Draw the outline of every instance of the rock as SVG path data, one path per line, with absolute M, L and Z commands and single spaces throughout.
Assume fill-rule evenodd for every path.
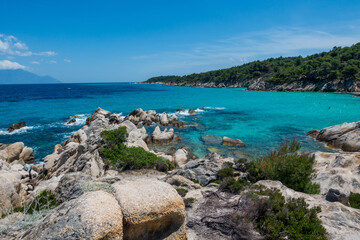
M 360 151 L 360 120 L 359 122 L 345 123 L 325 128 L 318 132 L 316 136 L 316 140 L 327 143 L 329 147 L 338 148 L 347 151 L 352 152 L 356 152 Z M 308 134 L 315 136 L 314 132 L 310 131 Z
M 232 139 L 228 137 L 224 136 L 222 140 L 222 144 L 225 145 L 239 146 L 243 147 L 241 146 L 245 146 L 245 144 L 239 139 Z
M 326 195 L 326 200 L 330 202 L 340 202 L 345 205 L 349 206 L 349 202 L 348 198 L 345 194 L 341 193 L 340 192 L 339 190 L 330 188 L 328 191 L 328 193 Z
M 195 199 L 195 202 L 187 209 L 186 228 L 189 237 L 188 240 L 205 240 L 209 239 L 216 240 L 222 240 L 245 239 L 257 240 L 264 239 L 256 230 L 255 226 L 249 221 L 243 220 L 239 220 L 237 216 L 246 216 L 250 214 L 257 214 L 258 209 L 257 202 L 252 200 L 250 194 L 235 195 L 224 192 L 217 192 L 216 189 L 206 187 L 198 190 L 188 192 L 187 197 Z
M 88 125 L 93 121 L 101 116 L 105 117 L 109 115 L 110 114 L 111 114 L 110 112 L 100 108 L 99 106 L 96 111 L 93 113 L 91 117 L 87 119 L 86 124 L 87 125 Z
M 205 144 L 212 145 L 220 145 L 222 142 L 222 138 L 220 136 L 216 135 L 201 135 L 201 139 Z
M 7 171 L 1 170 L 0 173 L 0 216 L 3 214 L 7 213 L 16 207 L 21 206 L 21 184 L 20 179 L 22 178 L 18 174 Z
M 162 113 L 160 116 L 160 121 L 161 125 L 166 126 L 170 123 L 169 122 L 168 115 L 166 113 Z
M 330 202 L 326 201 L 322 195 L 311 194 L 312 195 L 294 191 L 294 190 L 288 188 L 278 181 L 263 180 L 258 182 L 257 184 L 262 185 L 268 188 L 272 188 L 279 189 L 282 194 L 286 199 L 293 198 L 304 198 L 306 202 L 309 206 L 309 208 L 317 207 L 317 206 L 321 208 L 321 211 L 318 216 L 322 223 L 328 234 L 328 239 L 337 240 L 352 240 L 360 238 L 360 210 L 349 207 L 344 205 L 339 202 Z
M 29 164 L 34 162 L 34 150 L 32 148 L 28 147 L 24 147 L 21 153 L 20 154 L 19 158 L 23 160 L 24 162 Z
M 109 193 L 102 191 L 96 191 L 85 194 L 78 198 L 64 203 L 62 204 L 33 227 L 23 234 L 22 239 L 26 240 L 39 239 L 106 239 L 123 239 L 123 218 L 121 209 L 116 199 Z
M 58 149 L 62 148 L 62 145 L 60 144 L 56 144 L 54 148 L 53 153 L 57 152 Z
M 184 149 L 179 149 L 175 152 L 174 156 L 174 160 L 176 164 L 178 167 L 183 168 L 187 162 L 188 161 L 188 157 L 187 156 L 188 152 Z
M 31 170 L 37 172 L 39 174 L 43 172 L 43 170 L 44 164 L 36 164 L 31 166 Z
M 152 135 L 152 140 L 154 144 L 159 144 L 163 145 L 164 144 L 168 144 L 173 140 L 174 136 L 174 129 L 172 129 L 172 128 L 168 130 L 166 129 L 162 132 L 159 127 L 158 125 L 153 132 Z
M 15 130 L 22 128 L 26 126 L 26 123 L 24 122 L 18 122 L 20 123 L 15 123 L 11 125 L 8 129 L 8 133 L 9 131 L 10 133 L 14 131 Z
M 166 182 L 170 184 L 175 187 L 181 187 L 186 188 L 190 190 L 195 189 L 200 189 L 201 187 L 199 184 L 195 183 L 192 181 L 182 176 L 178 175 L 167 175 L 164 180 Z
M 124 229 L 124 238 L 129 240 L 138 239 L 187 239 L 184 225 L 185 217 L 185 207 L 182 199 L 175 190 L 169 184 L 153 179 L 140 178 L 130 181 L 121 181 L 112 185 L 115 190 L 115 195 L 120 204 L 123 213 Z
M 76 122 L 76 120 L 77 119 L 73 118 L 67 122 L 68 125 Z
M 20 142 L 18 142 L 14 143 L 9 145 L 8 144 L 6 148 L 2 150 L 6 152 L 7 157 L 6 161 L 10 163 L 16 160 L 19 160 L 20 158 L 20 154 L 22 151 L 24 147 L 24 143 Z
M 360 157 L 360 153 L 336 153 L 320 152 L 318 151 L 313 153 L 315 157 L 315 163 L 313 167 L 316 172 L 316 176 L 313 182 L 320 184 L 320 193 L 324 194 L 328 193 L 329 189 L 338 189 L 347 196 L 349 196 L 351 192 L 356 193 L 360 193 L 360 177 L 359 173 Z
M 308 136 L 309 136 L 316 139 L 320 131 L 318 130 L 312 130 L 308 132 L 307 135 Z
M 189 114 L 193 115 L 197 113 L 194 109 L 190 109 L 189 112 Z
M 217 172 L 224 167 L 226 162 L 234 163 L 234 158 L 223 158 L 216 153 L 210 153 L 203 158 L 190 161 L 186 163 L 183 169 L 179 170 L 174 173 L 185 177 L 191 180 L 197 181 L 202 185 L 206 185 L 213 181 L 217 180 Z

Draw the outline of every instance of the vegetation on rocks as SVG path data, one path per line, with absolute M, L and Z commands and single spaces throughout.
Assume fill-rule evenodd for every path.
M 237 66 L 231 68 L 181 76 L 166 76 L 154 77 L 147 80 L 150 83 L 158 82 L 173 83 L 203 83 L 208 82 L 232 84 L 261 78 L 266 81 L 281 83 L 300 82 L 306 81 L 313 82 L 339 80 L 360 79 L 360 42 L 350 47 L 335 47 L 330 51 L 312 55 L 305 57 L 300 56 L 296 57 L 285 57 L 271 58 L 261 61 L 256 61 Z
M 360 209 L 360 194 L 358 193 L 352 193 L 352 191 L 349 197 L 349 202 L 351 207 L 355 208 Z
M 115 130 L 102 131 L 101 135 L 103 142 L 102 146 L 100 149 L 100 153 L 106 162 L 111 163 L 116 169 L 121 170 L 144 169 L 156 169 L 160 171 L 166 171 L 170 170 L 174 167 L 173 163 L 160 157 L 159 157 L 152 153 L 146 151 L 142 148 L 138 147 L 126 147 L 124 143 L 123 143 L 126 137 L 126 127 L 121 127 Z
M 44 190 L 37 196 L 33 200 L 28 203 L 26 203 L 21 207 L 14 208 L 14 212 L 22 212 L 25 214 L 32 214 L 36 211 L 49 210 L 54 208 L 59 205 L 59 204 L 56 199 L 54 194 L 50 191 Z
M 257 159 L 247 164 L 249 173 L 248 178 L 251 182 L 255 182 L 259 180 L 277 180 L 281 182 L 286 186 L 300 192 L 314 194 L 319 192 L 319 185 L 311 182 L 311 180 L 314 174 L 313 165 L 315 160 L 315 156 L 310 156 L 306 154 L 297 152 L 301 148 L 299 143 L 294 140 L 291 143 L 287 142 L 280 145 L 279 149 L 272 152 L 268 155 Z
M 319 240 L 326 239 L 326 231 L 317 216 L 317 214 L 321 211 L 320 207 L 308 209 L 308 206 L 303 198 L 294 199 L 290 199 L 286 202 L 282 194 L 274 190 L 267 190 L 267 191 L 260 193 L 268 196 L 267 200 L 264 200 L 259 209 L 259 213 L 254 220 L 255 225 L 260 233 L 270 239 L 315 239 Z

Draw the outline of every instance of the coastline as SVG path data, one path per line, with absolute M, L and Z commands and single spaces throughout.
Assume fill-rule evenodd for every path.
M 289 92 L 328 92 L 347 93 L 358 94 L 360 91 L 360 80 L 336 80 L 328 82 L 324 81 L 315 83 L 308 81 L 304 82 L 282 83 L 271 82 L 265 81 L 260 78 L 259 79 L 248 81 L 233 83 L 222 82 L 218 83 L 214 82 L 152 82 L 142 82 L 142 84 L 158 84 L 170 86 L 200 87 L 207 88 L 245 88 L 249 91 L 266 91 Z

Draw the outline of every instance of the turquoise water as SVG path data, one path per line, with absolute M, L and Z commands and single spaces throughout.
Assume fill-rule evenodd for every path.
M 151 109 L 173 113 L 179 108 L 199 108 L 198 114 L 192 116 L 180 115 L 181 119 L 187 123 L 188 127 L 184 129 L 176 130 L 177 134 L 183 137 L 181 145 L 188 145 L 197 155 L 202 156 L 207 153 L 209 147 L 218 148 L 224 155 L 239 151 L 252 156 L 262 155 L 277 147 L 279 143 L 285 140 L 298 139 L 302 144 L 304 150 L 327 150 L 324 146 L 305 136 L 307 131 L 314 129 L 319 129 L 340 123 L 360 120 L 360 99 L 348 94 L 326 93 L 301 93 L 245 91 L 245 89 L 216 89 L 179 87 L 142 84 L 111 83 L 107 84 L 64 84 L 42 85 L 0 85 L 0 142 L 7 143 L 22 141 L 27 145 L 35 149 L 37 162 L 52 151 L 54 145 L 62 142 L 85 123 L 85 119 L 98 107 L 124 115 L 129 113 L 135 108 Z M 242 139 L 246 144 L 245 148 L 223 148 L 219 145 L 215 146 L 205 146 L 201 139 L 202 134 L 212 134 Z M 13 122 L 26 121 L 28 127 L 9 134 L 5 131 Z M 80 115 L 76 124 L 70 126 L 65 123 L 74 115 Z

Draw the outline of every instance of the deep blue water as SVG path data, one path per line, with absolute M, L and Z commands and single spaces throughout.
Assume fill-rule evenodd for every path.
M 360 120 L 360 99 L 348 94 L 326 93 L 298 93 L 245 91 L 245 89 L 215 89 L 180 87 L 140 84 L 115 83 L 96 84 L 0 85 L 0 142 L 7 143 L 22 141 L 28 146 L 33 147 L 36 151 L 36 159 L 40 160 L 52 151 L 55 144 L 61 143 L 84 124 L 86 118 L 98 107 L 124 115 L 129 113 L 135 108 L 151 109 L 173 113 L 179 108 L 199 108 L 199 113 L 192 116 L 179 116 L 189 125 L 186 129 L 176 130 L 177 134 L 182 136 L 182 145 L 188 145 L 197 155 L 202 156 L 207 153 L 209 147 L 217 148 L 225 154 L 235 150 L 251 155 L 261 155 L 277 147 L 279 143 L 285 140 L 298 139 L 302 144 L 304 150 L 326 150 L 322 145 L 305 136 L 307 131 L 314 129 L 319 129 L 336 124 Z M 201 140 L 202 134 L 212 134 L 242 139 L 246 144 L 246 148 L 223 148 L 219 146 L 205 146 Z M 5 131 L 13 122 L 26 121 L 28 127 L 10 134 Z M 65 123 L 74 115 L 79 115 L 77 123 L 70 126 Z M 203 106 L 207 108 L 202 111 Z

